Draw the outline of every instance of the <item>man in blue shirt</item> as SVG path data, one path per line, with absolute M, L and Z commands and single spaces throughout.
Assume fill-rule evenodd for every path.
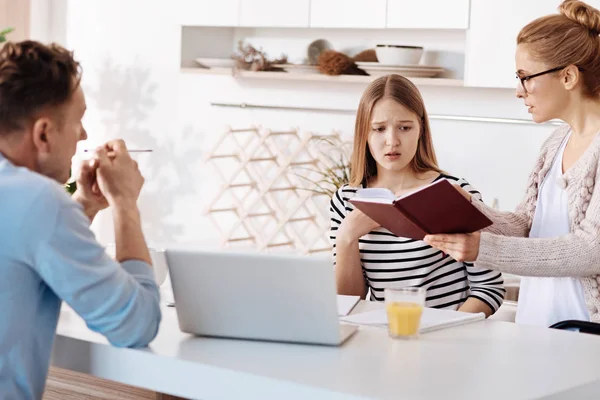
M 93 159 L 83 165 L 77 192 L 70 198 L 62 185 L 69 177 L 71 163 L 78 141 L 88 138 L 81 121 L 87 105 L 80 83 L 80 67 L 69 52 L 58 46 L 27 41 L 5 44 L 0 53 L 0 399 L 42 399 L 60 307 L 63 300 L 85 319 L 89 328 L 106 336 L 113 345 L 133 347 L 145 346 L 155 337 L 160 322 L 159 293 L 153 277 L 150 257 L 142 232 L 137 200 L 144 181 L 135 162 L 130 157 L 123 141 L 112 141 L 97 149 Z M 88 228 L 96 213 L 107 206 L 111 207 L 114 220 L 116 243 L 116 261 L 109 257 Z

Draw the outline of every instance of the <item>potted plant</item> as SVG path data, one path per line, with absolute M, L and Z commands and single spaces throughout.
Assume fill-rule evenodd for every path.
M 309 185 L 309 188 L 303 188 L 303 190 L 308 190 L 318 195 L 323 195 L 332 197 L 339 188 L 350 181 L 350 150 L 347 143 L 338 137 L 329 138 L 319 137 L 311 139 L 319 156 L 319 161 L 315 164 L 309 167 L 296 167 L 296 176 Z
M 10 27 L 0 31 L 0 43 L 6 42 L 7 40 L 6 35 L 7 35 L 13 31 L 15 29 Z

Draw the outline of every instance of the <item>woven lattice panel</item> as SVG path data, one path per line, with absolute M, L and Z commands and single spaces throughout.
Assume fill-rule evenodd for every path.
M 284 131 L 271 131 L 257 126 L 246 129 L 228 129 L 219 139 L 207 159 L 213 166 L 222 183 L 220 190 L 208 206 L 207 214 L 218 229 L 225 247 L 237 243 L 250 243 L 262 252 L 277 248 L 291 249 L 307 254 L 330 251 L 329 232 L 329 198 L 332 185 L 321 181 L 324 171 L 331 169 L 338 157 L 335 153 L 346 154 L 346 149 L 337 132 L 325 135 L 296 130 Z M 326 185 L 329 190 L 323 190 Z

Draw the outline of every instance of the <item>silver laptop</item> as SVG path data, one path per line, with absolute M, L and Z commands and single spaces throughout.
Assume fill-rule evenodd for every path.
M 167 250 L 166 254 L 180 328 L 183 332 L 207 336 L 331 345 L 340 345 L 356 331 L 356 326 L 339 324 L 338 317 L 334 273 L 329 259 L 301 256 L 270 255 L 250 253 L 214 252 L 179 250 Z

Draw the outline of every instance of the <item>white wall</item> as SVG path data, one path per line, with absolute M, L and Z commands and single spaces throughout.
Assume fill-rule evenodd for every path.
M 53 35 L 74 50 L 84 69 L 83 85 L 87 95 L 88 111 L 85 120 L 91 143 L 100 143 L 110 138 L 124 137 L 131 147 L 154 149 L 154 153 L 136 155 L 147 181 L 140 201 L 145 224 L 145 232 L 151 243 L 195 242 L 216 236 L 216 230 L 201 213 L 216 191 L 215 173 L 201 160 L 227 124 L 237 128 L 258 124 L 274 129 L 295 127 L 326 132 L 336 128 L 350 138 L 354 122 L 352 116 L 277 111 L 224 109 L 210 107 L 210 101 L 239 102 L 350 109 L 356 108 L 363 86 L 356 85 L 240 80 L 225 76 L 205 76 L 179 73 L 181 31 L 167 2 L 136 0 L 52 0 L 62 8 L 53 18 L 64 18 L 66 30 Z M 501 209 L 512 209 L 521 198 L 526 180 L 540 146 L 553 127 L 463 122 L 437 121 L 432 123 L 436 148 L 442 168 L 467 179 L 482 191 L 488 203 L 497 197 Z M 522 102 L 516 99 L 512 91 L 503 90 L 422 87 L 422 92 L 431 114 L 446 114 L 527 118 Z M 112 242 L 110 216 L 104 213 L 93 225 L 101 241 Z
M 184 170 L 193 159 L 180 159 L 180 150 L 189 145 L 180 139 L 184 132 L 194 132 L 194 147 L 203 140 L 196 127 L 179 127 L 176 122 L 177 97 L 178 33 L 165 2 L 134 0 L 107 0 L 97 1 L 64 0 L 60 2 L 61 14 L 65 17 L 64 44 L 74 51 L 83 68 L 83 86 L 87 97 L 88 111 L 84 120 L 90 139 L 81 147 L 90 147 L 110 139 L 120 137 L 126 139 L 131 148 L 151 148 L 156 151 L 152 154 L 141 154 L 136 157 L 147 180 L 140 202 L 145 222 L 144 226 L 147 235 L 152 241 L 167 240 L 179 236 L 182 221 L 172 221 L 171 216 L 176 198 L 172 193 L 185 189 L 186 183 L 179 183 L 184 176 L 178 176 L 177 169 Z M 93 225 L 101 241 L 112 242 L 111 216 L 104 212 Z

